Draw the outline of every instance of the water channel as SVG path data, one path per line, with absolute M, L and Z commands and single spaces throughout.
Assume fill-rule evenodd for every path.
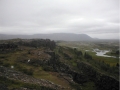
M 93 49 L 93 52 L 96 52 L 96 54 L 97 56 L 103 56 L 103 57 L 113 57 L 113 58 L 118 58 L 118 57 L 114 56 L 105 55 L 107 52 L 110 52 L 110 50 L 99 50 L 99 49 Z M 119 58 L 120 58 L 120 57 Z

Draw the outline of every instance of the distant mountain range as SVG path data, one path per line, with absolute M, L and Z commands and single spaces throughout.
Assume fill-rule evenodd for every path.
M 0 38 L 1 40 L 10 39 L 20 38 L 23 39 L 46 39 L 57 40 L 70 41 L 86 41 L 95 40 L 89 36 L 85 34 L 80 34 L 66 33 L 54 33 L 52 34 L 41 34 L 27 35 L 14 35 L 0 34 Z

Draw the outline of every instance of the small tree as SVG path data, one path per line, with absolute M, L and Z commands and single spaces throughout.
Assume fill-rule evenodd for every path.
M 84 57 L 84 58 L 88 59 L 92 59 L 92 56 L 85 52 Z

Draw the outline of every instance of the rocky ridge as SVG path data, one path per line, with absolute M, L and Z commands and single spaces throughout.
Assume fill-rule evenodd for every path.
M 0 67 L 0 76 L 2 76 L 12 80 L 16 80 L 24 82 L 24 83 L 37 84 L 41 86 L 49 87 L 53 89 L 60 90 L 65 88 L 61 87 L 63 86 L 57 85 L 49 81 L 42 79 L 37 79 L 35 78 L 22 73 L 9 68 L 8 68 L 1 66 Z

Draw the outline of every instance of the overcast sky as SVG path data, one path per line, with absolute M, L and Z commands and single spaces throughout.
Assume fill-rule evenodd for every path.
M 119 0 L 0 0 L 0 33 L 3 34 L 30 34 L 49 33 L 67 33 L 86 34 L 92 37 L 101 38 L 108 38 L 108 39 L 112 38 L 117 39 L 119 36 L 119 28 L 120 24 L 119 19 Z

